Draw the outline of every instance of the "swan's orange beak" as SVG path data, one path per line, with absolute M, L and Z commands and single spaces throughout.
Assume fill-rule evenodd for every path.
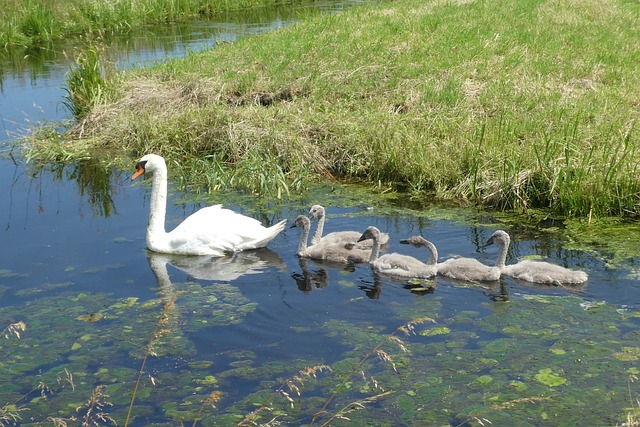
M 146 172 L 143 166 L 139 164 L 137 165 L 136 166 L 136 171 L 131 178 L 131 180 L 134 180 Z

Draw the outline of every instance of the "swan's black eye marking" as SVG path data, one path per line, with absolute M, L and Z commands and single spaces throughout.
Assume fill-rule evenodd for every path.
M 145 168 L 147 161 L 141 161 L 136 164 L 135 168 L 136 170 L 131 179 L 134 180 L 145 173 Z
M 141 168 L 144 174 L 144 172 L 147 161 L 141 161 L 136 164 L 135 168 L 137 172 L 140 171 Z

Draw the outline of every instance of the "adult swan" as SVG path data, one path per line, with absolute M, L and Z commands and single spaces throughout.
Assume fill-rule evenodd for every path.
M 153 154 L 148 154 L 141 158 L 136 167 L 132 180 L 147 172 L 152 174 L 152 186 L 149 221 L 147 228 L 146 239 L 147 247 L 153 252 L 189 255 L 205 255 L 222 256 L 226 253 L 258 248 L 263 247 L 285 228 L 286 219 L 268 228 L 255 219 L 242 215 L 218 205 L 202 208 L 188 217 L 168 234 L 165 230 L 165 223 L 167 192 L 167 167 L 163 157 Z

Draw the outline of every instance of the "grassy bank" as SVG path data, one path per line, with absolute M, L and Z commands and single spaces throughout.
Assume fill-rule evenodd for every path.
M 226 11 L 288 3 L 296 0 L 143 0 L 135 1 L 121 0 L 4 0 L 0 9 L 0 46 L 7 48 L 15 45 L 28 46 L 36 46 L 65 37 L 77 35 L 96 34 L 107 31 L 124 31 L 139 26 L 187 20 L 197 18 L 207 18 Z
M 31 157 L 82 155 L 96 147 L 135 157 L 153 151 L 169 157 L 171 168 L 192 185 L 212 189 L 231 186 L 272 195 L 285 193 L 292 186 L 319 177 L 359 179 L 405 191 L 414 196 L 510 208 L 546 207 L 565 214 L 578 216 L 636 214 L 640 187 L 638 172 L 640 93 L 640 44 L 640 3 L 609 0 L 542 0 L 429 2 L 404 0 L 353 9 L 341 14 L 320 17 L 274 33 L 254 37 L 151 69 L 133 71 L 110 83 L 110 90 L 80 123 L 61 136 L 42 131 L 31 141 Z

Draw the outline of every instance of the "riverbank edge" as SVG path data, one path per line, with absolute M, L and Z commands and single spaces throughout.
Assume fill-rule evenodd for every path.
M 53 41 L 76 36 L 85 40 L 99 39 L 104 33 L 117 32 L 126 32 L 133 28 L 152 25 L 185 22 L 196 19 L 207 19 L 227 12 L 280 5 L 301 3 L 301 0 L 243 0 L 225 1 L 187 0 L 178 1 L 144 0 L 132 2 L 128 0 L 114 0 L 107 2 L 99 2 L 88 0 L 65 0 L 53 2 L 45 0 L 26 1 L 22 0 L 14 0 L 6 3 L 0 11 L 0 44 L 6 51 L 20 46 L 32 49 L 45 48 Z
M 520 62 L 516 69 L 483 70 L 479 64 L 469 64 L 470 57 L 487 67 L 506 46 L 487 46 L 486 36 L 510 31 L 499 18 L 512 13 L 514 8 L 527 9 L 532 14 L 542 14 L 538 3 L 522 0 L 508 6 L 477 2 L 457 4 L 451 7 L 407 1 L 360 6 L 340 14 L 314 18 L 278 32 L 252 37 L 149 69 L 129 71 L 112 81 L 113 95 L 96 105 L 88 116 L 62 134 L 43 127 L 28 142 L 29 158 L 49 161 L 87 155 L 92 149 L 106 147 L 128 162 L 151 150 L 173 160 L 174 172 L 192 187 L 215 191 L 222 188 L 234 188 L 279 198 L 303 189 L 306 182 L 321 179 L 357 180 L 416 197 L 503 209 L 543 208 L 571 217 L 636 216 L 639 190 L 637 154 L 640 143 L 637 130 L 637 100 L 630 88 L 640 87 L 624 49 L 609 49 L 617 68 L 610 71 L 593 59 L 603 52 L 566 49 L 547 38 L 534 59 Z M 632 17 L 635 6 L 606 2 L 606 13 L 588 17 L 601 20 L 598 37 L 627 40 L 634 32 L 620 33 L 619 19 Z M 526 13 L 507 45 L 518 54 L 536 46 L 531 40 L 516 44 L 512 39 L 529 35 L 539 20 L 528 24 Z M 476 31 L 444 47 L 437 43 L 461 33 L 453 23 Z M 594 11 L 568 6 L 567 16 L 581 22 Z M 558 22 L 536 27 L 538 38 L 557 32 Z M 527 81 L 531 87 L 509 86 L 511 80 L 537 75 L 539 82 Z M 571 83 L 574 91 L 559 99 L 556 88 Z M 600 74 L 587 82 L 577 83 L 584 72 Z M 419 30 L 441 25 L 448 24 L 440 33 Z M 564 32 L 586 35 L 580 24 Z M 543 76 L 539 71 L 566 62 Z M 580 69 L 572 68 L 577 63 L 588 63 Z M 426 61 L 424 49 L 432 49 Z M 588 83 L 598 90 L 581 87 Z

